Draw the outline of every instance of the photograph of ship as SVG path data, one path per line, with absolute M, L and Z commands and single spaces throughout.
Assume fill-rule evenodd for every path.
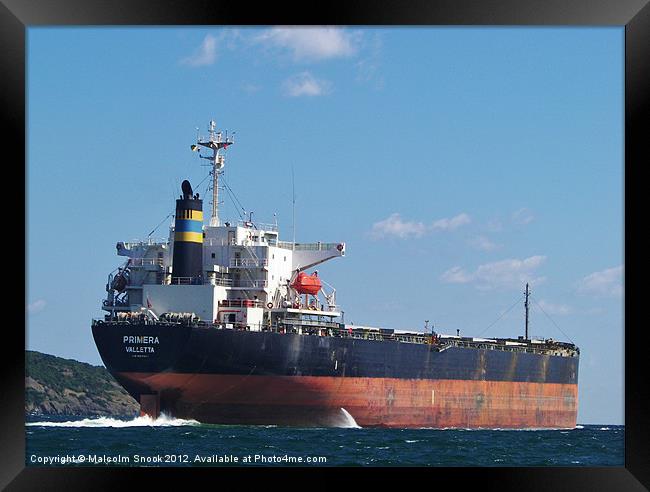
M 203 200 L 187 180 L 183 180 L 167 242 L 117 243 L 117 254 L 129 258 L 109 277 L 102 307 L 108 314 L 92 323 L 93 336 L 105 366 L 141 405 L 141 413 L 157 418 L 162 413 L 207 423 L 318 426 L 336 425 L 345 411 L 362 427 L 501 428 L 574 428 L 576 424 L 579 349 L 571 343 L 552 340 L 534 340 L 528 336 L 528 283 L 526 287 L 526 331 L 523 337 L 492 339 L 359 326 L 343 323 L 333 287 L 328 291 L 314 267 L 345 254 L 345 243 L 281 241 L 277 225 L 246 220 L 222 223 L 219 214 L 219 177 L 226 163 L 222 150 L 235 143 L 210 120 L 207 137 L 199 137 L 191 150 L 208 149 L 211 166 L 212 210 L 204 225 Z
M 620 466 L 624 458 L 623 383 L 623 198 L 624 30 L 616 27 L 581 28 L 285 26 L 72 28 L 40 27 L 28 29 L 27 225 L 26 464 L 51 466 L 54 447 L 65 456 L 93 449 L 117 466 L 220 465 L 211 448 L 236 458 L 282 456 L 328 465 L 495 466 Z M 169 454 L 182 457 L 179 463 L 145 461 Z

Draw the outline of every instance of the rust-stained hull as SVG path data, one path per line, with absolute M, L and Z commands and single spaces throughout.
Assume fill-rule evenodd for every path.
M 350 378 L 291 376 L 246 376 L 160 373 L 121 373 L 116 375 L 125 386 L 140 386 L 160 396 L 159 410 L 183 418 L 190 418 L 209 423 L 285 425 L 346 425 L 344 408 L 361 427 L 500 428 L 574 428 L 576 424 L 577 404 L 577 385 L 540 383 L 448 380 L 409 380 L 382 378 Z
M 166 324 L 116 324 L 94 324 L 93 334 L 105 366 L 141 405 L 143 413 L 157 416 L 161 411 L 176 417 L 195 419 L 205 423 L 310 426 L 335 426 L 347 424 L 345 410 L 363 427 L 504 428 L 572 428 L 576 426 L 578 357 L 477 348 L 451 347 L 444 350 L 425 344 L 365 340 L 325 336 L 242 331 Z

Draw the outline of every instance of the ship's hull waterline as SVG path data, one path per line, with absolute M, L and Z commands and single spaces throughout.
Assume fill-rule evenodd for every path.
M 361 427 L 503 428 L 572 428 L 576 426 L 578 358 L 499 350 L 453 347 L 440 351 L 432 345 L 323 336 L 244 331 L 177 325 L 124 323 L 93 325 L 93 335 L 105 365 L 122 385 L 141 403 L 143 412 L 156 415 L 161 412 L 206 423 L 308 426 L 339 426 L 352 424 L 351 416 Z

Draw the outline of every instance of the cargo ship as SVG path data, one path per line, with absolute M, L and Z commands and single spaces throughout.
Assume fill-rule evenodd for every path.
M 92 320 L 92 333 L 103 363 L 117 380 L 141 405 L 141 414 L 157 418 L 161 413 L 206 423 L 301 426 L 341 426 L 352 421 L 362 427 L 568 429 L 576 427 L 579 348 L 572 343 L 528 337 L 528 285 L 524 293 L 525 334 L 509 338 L 480 338 L 438 333 L 432 328 L 419 331 L 346 324 L 334 290 L 313 267 L 346 255 L 345 241 L 305 243 L 280 240 L 277 224 L 264 224 L 253 220 L 252 213 L 235 222 L 221 222 L 219 215 L 219 192 L 223 185 L 224 151 L 235 141 L 210 121 L 206 136 L 198 136 L 191 149 L 210 164 L 211 217 L 203 217 L 203 200 L 187 180 L 183 181 L 166 239 L 116 243 L 116 250 L 125 262 L 108 276 L 103 318 Z

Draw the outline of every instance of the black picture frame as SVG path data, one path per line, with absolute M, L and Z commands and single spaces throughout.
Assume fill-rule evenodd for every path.
M 2 65 L 0 84 L 3 105 L 5 152 L 9 149 L 16 151 L 4 168 L 26 169 L 25 135 L 26 29 L 33 26 L 58 25 L 294 25 L 466 25 L 625 26 L 625 258 L 632 265 L 631 251 L 635 229 L 644 229 L 645 220 L 632 221 L 643 181 L 631 177 L 645 164 L 647 135 L 642 130 L 649 119 L 650 73 L 650 6 L 647 0 L 442 0 L 326 2 L 296 5 L 271 2 L 248 5 L 220 0 L 162 1 L 140 0 L 0 0 L 0 58 Z M 421 478 L 428 487 L 450 486 L 505 490 L 642 490 L 650 485 L 650 451 L 648 447 L 648 425 L 644 405 L 648 395 L 647 336 L 643 324 L 632 326 L 630 310 L 639 294 L 629 287 L 625 296 L 626 341 L 625 349 L 625 466 L 602 468 L 581 467 L 533 468 L 473 468 L 388 470 L 376 469 L 346 470 L 346 478 L 361 478 L 366 486 L 382 485 L 389 478 L 398 485 L 415 487 Z M 7 486 L 7 490 L 62 490 L 67 489 L 114 490 L 118 487 L 144 486 L 148 487 L 191 487 L 184 469 L 71 468 L 25 468 L 24 399 L 24 360 L 25 338 L 18 327 L 25 326 L 25 314 L 12 302 L 7 311 L 3 328 L 0 446 L 0 487 Z M 340 478 L 332 469 L 255 469 L 269 479 L 280 473 L 311 482 L 292 482 L 292 486 L 312 486 L 316 477 L 320 485 L 341 485 Z M 207 478 L 212 489 L 221 485 L 226 469 L 203 471 L 191 469 L 196 478 Z M 27 206 L 26 187 L 7 186 L 2 199 Z M 240 468 L 227 470 L 228 475 L 236 474 L 242 484 L 258 474 Z M 25 233 L 25 221 L 16 216 L 8 219 L 14 238 L 21 227 Z M 27 259 L 22 252 L 13 250 L 10 263 L 18 265 Z M 15 285 L 21 274 L 18 270 L 11 281 L 12 291 L 20 291 Z

